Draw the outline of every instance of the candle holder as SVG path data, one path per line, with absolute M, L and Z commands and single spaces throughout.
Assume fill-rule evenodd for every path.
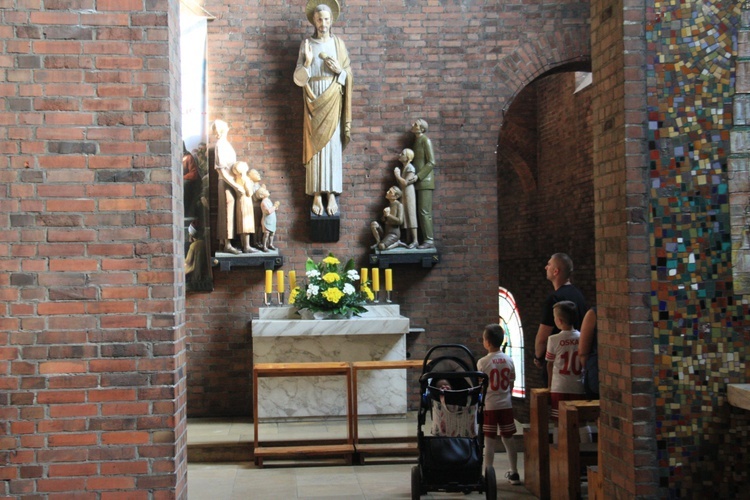
M 389 290 L 387 290 L 386 293 L 386 303 L 390 303 L 392 302 L 391 297 L 392 292 Z
M 266 292 L 264 292 L 264 303 L 267 307 L 272 305 L 271 294 Z
M 374 291 L 373 289 L 373 293 L 374 299 L 373 297 L 372 303 L 379 303 L 379 299 L 380 291 Z
M 284 305 L 285 293 L 283 292 L 276 292 L 278 302 L 277 306 L 282 306 Z

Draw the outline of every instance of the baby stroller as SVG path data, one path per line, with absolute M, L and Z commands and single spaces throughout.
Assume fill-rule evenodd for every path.
M 420 405 L 418 415 L 418 464 L 412 468 L 411 477 L 412 500 L 416 500 L 429 491 L 456 492 L 468 493 L 474 491 L 485 492 L 487 499 L 495 500 L 497 496 L 497 486 L 494 468 L 490 465 L 482 472 L 484 442 L 481 430 L 484 391 L 487 385 L 487 375 L 477 369 L 475 360 L 470 350 L 460 344 L 443 344 L 431 348 L 425 356 L 420 381 Z M 432 420 L 431 435 L 425 435 L 423 429 L 429 411 Z

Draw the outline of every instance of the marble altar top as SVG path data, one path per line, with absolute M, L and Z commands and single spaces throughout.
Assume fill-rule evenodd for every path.
M 400 307 L 394 303 L 383 305 L 367 305 L 367 311 L 360 316 L 345 320 L 301 320 L 296 313 L 296 308 L 290 306 L 272 307 L 260 307 L 258 318 L 252 319 L 252 337 L 308 336 L 351 335 L 396 334 L 407 334 L 409 330 L 409 318 L 400 315 Z

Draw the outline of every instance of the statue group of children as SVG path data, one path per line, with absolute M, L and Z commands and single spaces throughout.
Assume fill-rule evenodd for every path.
M 265 184 L 260 183 L 261 178 L 259 172 L 255 169 L 250 169 L 246 162 L 238 161 L 232 167 L 232 174 L 237 184 L 244 189 L 238 193 L 239 216 L 238 233 L 241 239 L 243 253 L 254 253 L 258 251 L 251 245 L 250 238 L 251 233 L 257 235 L 254 242 L 256 247 L 264 252 L 277 249 L 274 245 L 274 236 L 276 229 L 276 211 L 280 205 L 279 201 L 274 202 L 270 201 L 270 194 Z M 262 230 L 262 238 L 256 228 L 256 222 L 259 218 Z
M 276 212 L 280 202 L 271 203 L 266 185 L 260 183 L 261 177 L 258 171 L 250 168 L 246 162 L 237 161 L 236 152 L 228 140 L 229 125 L 222 120 L 215 120 L 212 125 L 212 130 L 216 137 L 214 167 L 218 175 L 218 188 L 217 235 L 224 252 L 233 254 L 254 253 L 261 251 L 277 250 L 273 243 L 276 226 Z M 234 248 L 231 243 L 235 236 L 239 236 L 242 244 L 242 250 Z M 250 241 L 251 234 L 255 235 L 254 248 Z M 262 237 L 257 225 L 258 221 L 262 229 Z
M 400 246 L 410 249 L 416 248 L 418 244 L 417 206 L 415 184 L 418 180 L 415 167 L 412 163 L 414 156 L 413 150 L 406 148 L 399 154 L 399 160 L 402 166 L 394 168 L 394 175 L 398 184 L 391 187 L 386 193 L 386 198 L 389 202 L 389 206 L 383 209 L 382 225 L 377 221 L 371 222 L 371 229 L 376 242 L 372 249 L 389 250 Z M 405 229 L 407 242 L 401 242 L 401 228 Z

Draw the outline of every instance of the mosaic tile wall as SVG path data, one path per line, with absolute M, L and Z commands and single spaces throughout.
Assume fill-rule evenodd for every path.
M 742 4 L 735 1 L 656 0 L 647 23 L 649 120 L 648 133 L 650 161 L 652 244 L 652 303 L 654 320 L 657 403 L 656 431 L 661 490 L 664 498 L 691 498 L 718 494 L 720 498 L 739 498 L 749 485 L 750 458 L 748 454 L 750 413 L 729 406 L 726 400 L 726 383 L 746 382 L 746 360 L 750 347 L 746 305 L 734 289 L 732 273 L 732 234 L 730 220 L 730 177 L 728 173 L 738 35 L 740 28 Z

